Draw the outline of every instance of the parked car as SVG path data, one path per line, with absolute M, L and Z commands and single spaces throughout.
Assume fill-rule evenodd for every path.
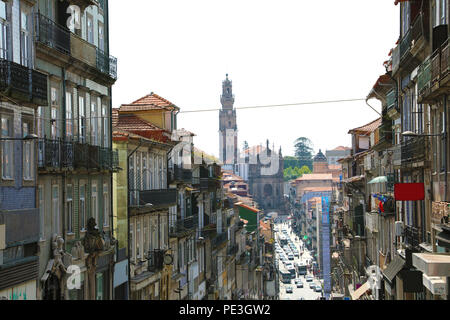
M 294 255 L 291 253 L 288 254 L 288 259 L 290 260 L 294 260 Z
M 315 285 L 312 281 L 309 285 L 309 288 L 315 290 Z
M 315 287 L 315 292 L 321 292 L 322 290 L 322 289 L 321 285 L 317 285 L 317 283 Z

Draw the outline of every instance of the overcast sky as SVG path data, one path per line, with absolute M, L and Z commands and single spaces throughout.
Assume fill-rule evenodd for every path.
M 365 98 L 379 76 L 385 73 L 383 65 L 399 36 L 399 6 L 394 6 L 394 0 L 315 0 L 225 0 L 127 0 L 134 5 L 123 5 L 123 1 L 110 0 L 110 54 L 118 58 L 118 79 L 113 88 L 113 108 L 153 92 L 169 100 L 184 111 L 219 108 L 222 83 L 227 72 L 232 81 L 236 107 Z M 330 149 L 340 145 L 351 146 L 351 139 L 348 130 L 375 120 L 379 116 L 362 101 L 243 110 L 237 110 L 238 139 L 240 149 L 245 139 L 251 145 L 264 144 L 267 138 L 278 147 L 282 146 L 284 155 L 294 155 L 293 142 L 298 137 L 304 136 L 312 140 L 315 151 Z M 219 125 L 218 111 L 178 114 L 178 126 L 196 133 L 195 146 L 218 157 Z M 381 106 L 376 99 L 368 102 L 381 112 Z

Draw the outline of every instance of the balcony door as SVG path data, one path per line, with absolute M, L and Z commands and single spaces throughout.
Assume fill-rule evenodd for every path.
M 8 32 L 9 28 L 9 18 L 8 5 L 6 2 L 0 1 L 0 59 L 3 59 L 8 60 L 9 56 L 9 36 Z
M 31 48 L 32 44 L 31 39 L 31 14 L 29 13 L 29 9 L 25 7 L 21 9 L 20 20 L 20 27 L 21 25 L 20 34 L 20 46 L 21 54 L 20 56 L 21 60 L 21 64 L 26 67 L 32 68 L 32 56 L 31 52 L 32 52 Z

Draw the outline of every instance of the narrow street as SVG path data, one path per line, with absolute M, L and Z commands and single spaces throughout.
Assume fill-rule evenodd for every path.
M 296 279 L 302 279 L 303 287 L 298 289 L 294 279 L 292 279 L 290 284 L 286 284 L 281 281 L 281 275 L 280 278 L 280 300 L 316 300 L 321 296 L 321 292 L 316 292 L 310 288 L 310 282 L 306 281 L 306 275 L 300 275 L 296 272 Z M 283 223 L 278 223 L 275 225 L 275 229 L 277 237 L 281 234 L 283 229 L 287 229 L 290 238 L 298 249 L 301 254 L 300 258 L 294 257 L 294 260 L 289 260 L 292 264 L 307 263 L 311 262 L 312 258 L 309 251 L 306 247 L 302 250 L 303 244 L 302 240 L 298 239 L 297 241 L 288 221 Z M 283 263 L 280 258 L 280 256 L 277 252 L 276 255 L 278 262 L 278 270 L 284 268 Z M 316 284 L 320 283 L 320 279 L 314 277 L 312 282 Z M 292 293 L 286 293 L 286 287 L 292 286 Z M 312 272 L 308 271 L 307 275 L 313 276 Z

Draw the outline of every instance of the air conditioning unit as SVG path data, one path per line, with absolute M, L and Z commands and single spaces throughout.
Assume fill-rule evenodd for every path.
M 403 232 L 404 226 L 402 221 L 396 221 L 395 224 L 395 235 L 398 236 L 402 236 Z

